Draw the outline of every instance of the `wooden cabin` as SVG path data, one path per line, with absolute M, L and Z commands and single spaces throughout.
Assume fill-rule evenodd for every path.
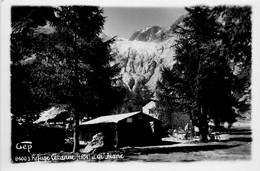
M 66 106 L 64 106 L 54 107 L 56 106 L 52 107 L 51 108 L 40 113 L 40 117 L 35 121 L 33 122 L 36 124 L 43 124 L 54 125 L 58 125 L 65 126 L 65 125 L 70 117 L 70 115 L 67 109 L 66 110 Z
M 161 122 L 157 119 L 150 116 L 140 111 L 136 112 L 128 113 L 113 115 L 99 117 L 82 123 L 80 123 L 80 141 L 91 141 L 93 136 L 101 131 L 109 145 L 116 147 L 131 146 L 136 146 L 153 145 L 158 144 L 161 140 Z

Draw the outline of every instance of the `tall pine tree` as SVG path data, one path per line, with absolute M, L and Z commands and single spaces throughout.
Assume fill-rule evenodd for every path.
M 14 65 L 22 65 L 21 62 L 29 69 L 27 82 L 23 82 L 24 86 L 31 92 L 31 97 L 34 99 L 31 105 L 44 101 L 45 106 L 60 104 L 64 104 L 68 105 L 74 120 L 74 146 L 73 151 L 77 152 L 79 148 L 78 134 L 79 120 L 85 116 L 94 117 L 106 115 L 117 105 L 117 101 L 113 98 L 117 97 L 116 76 L 120 69 L 115 65 L 111 66 L 111 62 L 114 58 L 110 52 L 110 44 L 114 39 L 103 42 L 99 36 L 105 20 L 102 14 L 102 9 L 94 6 L 62 6 L 57 8 L 33 7 L 26 9 L 28 15 L 22 18 L 13 19 L 12 48 L 13 52 L 23 49 L 30 53 L 12 53 L 11 57 Z M 15 72 L 12 72 L 12 95 L 13 99 L 17 99 L 17 97 L 21 96 L 21 92 L 16 90 Z M 47 13 L 42 12 L 40 17 L 43 18 L 43 23 L 37 23 L 38 15 L 34 15 L 41 11 L 47 11 Z M 23 7 L 16 7 L 11 14 L 17 16 L 16 11 L 21 12 Z M 15 115 L 16 103 L 12 102 L 12 107 Z M 28 46 L 24 41 L 29 41 L 32 46 Z M 20 41 L 21 45 L 16 45 L 16 40 Z M 21 28 L 25 31 L 15 32 Z M 27 23 L 35 23 L 37 24 L 31 25 Z M 19 36 L 24 36 L 22 40 Z
M 208 127 L 208 123 L 209 119 L 213 119 L 216 125 L 225 121 L 232 123 L 235 119 L 234 107 L 236 107 L 239 101 L 235 97 L 236 92 L 245 90 L 250 84 L 250 71 L 246 78 L 241 75 L 251 69 L 251 25 L 250 17 L 251 11 L 250 7 L 213 7 L 198 6 L 185 9 L 189 13 L 175 31 L 179 38 L 175 46 L 176 50 L 175 58 L 176 62 L 171 69 L 167 68 L 163 69 L 162 74 L 162 80 L 158 82 L 158 88 L 157 93 L 158 99 L 157 108 L 162 117 L 167 118 L 175 117 L 176 113 L 189 113 L 193 120 L 197 119 L 203 141 L 207 141 Z M 234 67 L 239 67 L 239 73 Z

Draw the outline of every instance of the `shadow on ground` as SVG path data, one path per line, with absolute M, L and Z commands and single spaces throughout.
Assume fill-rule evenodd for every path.
M 179 142 L 167 141 L 165 140 L 163 141 L 156 145 L 159 145 L 157 146 L 164 145 L 168 145 L 179 144 Z
M 234 141 L 247 142 L 251 142 L 252 140 L 252 138 L 250 137 L 238 137 L 234 138 L 230 138 L 229 142 L 230 141 Z
M 230 131 L 229 129 L 230 135 L 251 135 L 252 133 L 251 129 L 231 129 Z
M 230 132 L 230 140 L 228 141 L 234 141 L 247 142 L 251 142 L 252 140 L 252 136 L 251 138 L 252 133 L 251 129 L 247 128 L 249 129 L 231 129 Z
M 204 143 L 206 144 L 197 145 L 197 144 L 193 146 L 179 146 L 167 147 L 159 148 L 155 147 L 147 148 L 135 148 L 135 147 L 123 149 L 122 151 L 128 154 L 140 154 L 157 153 L 163 153 L 180 152 L 190 152 L 203 151 L 207 151 L 221 149 L 226 149 L 235 147 L 240 145 L 234 145 L 216 144 L 210 144 Z

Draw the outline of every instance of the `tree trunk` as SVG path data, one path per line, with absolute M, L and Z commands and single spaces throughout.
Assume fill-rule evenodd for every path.
M 76 25 L 74 25 L 74 48 L 73 46 L 74 52 L 73 69 L 74 70 L 73 81 L 72 79 L 74 86 L 74 101 L 73 99 L 74 107 L 74 141 L 73 152 L 79 152 L 79 110 L 78 112 L 79 106 L 78 107 L 79 101 L 79 88 L 80 86 L 78 74 L 78 65 L 79 61 L 78 57 L 77 38 L 77 30 L 78 32 Z M 76 16 L 74 16 L 75 17 L 76 19 Z M 75 13 L 73 14 L 75 15 Z
M 78 106 L 79 100 L 78 102 L 79 98 L 78 99 L 79 95 L 79 92 L 77 92 L 77 88 L 79 87 L 77 78 L 75 76 L 73 80 L 74 80 L 75 90 L 73 91 L 75 91 L 73 103 L 74 109 L 74 141 L 73 152 L 79 152 L 79 104 Z
M 200 125 L 200 129 L 201 141 L 203 142 L 207 142 L 208 140 L 208 126 L 207 117 L 207 113 L 205 107 L 201 106 L 201 116 Z
M 78 113 L 75 112 L 74 115 L 74 141 L 73 152 L 76 153 L 74 152 L 79 152 L 79 118 Z
M 192 110 L 193 109 L 189 108 L 190 121 L 189 125 L 190 124 L 191 135 L 190 135 L 192 139 L 194 136 L 194 119 L 193 115 Z

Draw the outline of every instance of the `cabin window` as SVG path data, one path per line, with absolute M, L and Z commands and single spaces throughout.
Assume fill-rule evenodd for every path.
M 127 123 L 132 123 L 133 121 L 132 117 L 128 118 L 127 118 L 126 122 L 127 120 Z

